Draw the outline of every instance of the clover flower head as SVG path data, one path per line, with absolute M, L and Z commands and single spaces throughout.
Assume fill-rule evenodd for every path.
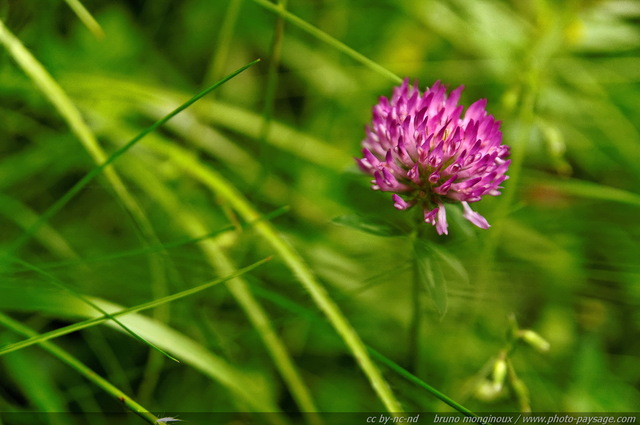
M 490 227 L 486 219 L 470 208 L 469 203 L 478 202 L 484 195 L 499 196 L 500 184 L 509 177 L 505 175 L 510 163 L 508 146 L 501 144 L 500 122 L 486 112 L 486 99 L 478 100 L 470 106 L 463 115 L 463 106 L 457 104 L 464 86 L 457 88 L 447 95 L 446 88 L 438 81 L 423 93 L 406 79 L 402 84 L 394 89 L 391 99 L 381 97 L 379 103 L 373 107 L 373 120 L 366 128 L 366 136 L 362 143 L 363 158 L 356 158 L 359 167 L 365 172 L 373 176 L 372 189 L 391 192 L 394 205 L 398 210 L 406 210 L 418 204 L 424 211 L 424 221 L 435 226 L 438 234 L 448 234 L 448 227 L 444 203 L 461 202 L 463 209 L 463 216 L 473 224 L 484 229 Z

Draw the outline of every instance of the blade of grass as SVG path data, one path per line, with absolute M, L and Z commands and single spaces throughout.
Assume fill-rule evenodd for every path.
M 91 300 L 116 317 L 122 317 L 122 321 L 152 342 L 180 358 L 185 365 L 189 365 L 221 384 L 235 396 L 241 404 L 257 412 L 275 412 L 279 414 L 268 415 L 267 420 L 275 424 L 286 423 L 268 394 L 252 384 L 251 376 L 212 353 L 188 337 L 151 318 L 135 313 L 186 297 L 212 287 L 254 269 L 269 260 L 268 258 L 241 269 L 230 275 L 207 282 L 201 285 L 161 299 L 157 299 L 140 305 L 124 309 L 120 306 L 98 299 Z M 14 351 L 59 336 L 104 323 L 121 331 L 105 316 L 95 317 L 95 311 L 73 297 L 49 293 L 43 293 L 39 288 L 29 292 L 26 296 L 19 294 L 12 296 L 5 291 L 0 299 L 0 309 L 22 311 L 35 311 L 63 318 L 87 317 L 94 318 L 44 334 L 38 335 L 2 348 L 0 351 Z
M 45 350 L 72 368 L 91 382 L 102 389 L 111 396 L 122 404 L 128 409 L 135 413 L 151 424 L 157 424 L 158 418 L 137 402 L 132 398 L 92 370 L 70 354 L 64 350 L 50 342 L 41 341 L 40 346 Z M 9 329 L 24 336 L 30 337 L 34 337 L 38 335 L 35 331 L 14 320 L 0 312 L 0 323 Z
M 366 345 L 368 352 L 381 363 L 385 365 L 402 377 L 424 389 L 459 412 L 467 416 L 477 417 L 478 415 L 474 413 L 462 405 L 436 389 L 400 366 L 370 346 Z M 289 311 L 294 313 L 298 316 L 322 325 L 327 326 L 326 322 L 317 314 L 308 308 L 282 295 L 261 286 L 254 286 L 253 289 L 257 295 Z
M 104 176 L 116 194 L 116 198 L 123 206 L 133 220 L 138 236 L 143 244 L 147 244 L 151 241 L 159 241 L 155 231 L 144 210 L 121 179 L 115 169 L 109 166 L 108 158 L 94 134 L 84 120 L 79 110 L 62 88 L 46 69 L 16 37 L 0 22 L 0 43 L 4 44 L 10 54 L 23 71 L 40 90 L 67 123 L 75 135 L 96 164 L 103 164 Z M 159 255 L 151 255 L 149 259 L 152 287 L 153 291 L 158 297 L 167 293 L 167 286 L 165 272 L 165 265 L 172 263 Z M 12 254 L 36 232 L 43 223 L 51 217 L 47 214 L 53 209 L 51 208 L 41 215 L 37 221 L 10 245 L 7 257 Z M 155 310 L 155 314 L 168 320 L 168 310 Z M 64 205 L 65 195 L 54 203 L 53 207 Z
M 129 378 L 125 367 L 122 363 L 122 357 L 117 354 L 118 347 L 111 343 L 105 333 L 101 332 L 88 332 L 83 335 L 83 339 L 86 343 L 88 349 L 92 352 L 95 357 L 96 362 L 103 371 L 104 375 L 114 384 L 126 392 L 133 395 L 134 391 L 129 381 Z M 136 397 L 142 404 L 147 404 L 143 399 L 138 396 Z
M 21 229 L 28 229 L 32 224 L 38 220 L 38 216 L 36 212 L 18 200 L 0 193 L 0 214 L 10 220 L 15 222 Z M 62 258 L 74 259 L 70 261 L 77 261 L 79 256 L 61 235 L 55 229 L 45 224 L 35 235 L 40 244 Z
M 68 398 L 62 395 L 62 389 L 57 375 L 51 372 L 50 368 L 43 368 L 42 355 L 35 350 L 28 350 L 7 356 L 3 360 L 3 385 L 6 389 L 10 385 L 14 394 L 20 394 L 27 399 L 32 410 L 44 412 L 64 412 L 68 410 Z M 12 332 L 8 332 L 0 326 L 0 342 L 5 343 L 17 340 Z M 62 422 L 53 420 L 50 425 L 63 425 Z M 0 406 L 0 412 L 5 411 Z
M 219 165 L 237 175 L 239 184 L 255 185 L 257 179 L 261 175 L 264 163 L 246 144 L 239 145 L 225 134 L 211 125 L 197 113 L 196 109 L 206 110 L 210 107 L 207 100 L 203 100 L 198 108 L 193 108 L 184 112 L 167 123 L 166 127 L 170 134 L 153 133 L 146 137 L 145 144 L 153 143 L 156 138 L 173 140 L 175 135 L 205 156 L 216 158 Z M 105 102 L 100 102 L 101 108 L 96 108 L 86 93 L 103 93 L 102 85 L 107 82 L 100 79 L 94 79 L 96 86 L 87 92 L 74 85 L 79 102 L 86 102 L 88 114 L 91 119 L 102 124 L 102 137 L 119 147 L 123 140 L 128 140 L 136 132 L 131 125 L 127 125 L 122 121 L 134 111 L 138 111 L 154 120 L 163 116 L 181 102 L 182 94 L 177 97 L 164 95 L 165 90 L 152 86 L 148 86 L 150 90 L 160 89 L 160 93 L 150 93 L 146 96 L 140 89 L 134 92 L 115 90 L 113 86 L 108 86 L 109 92 L 117 91 L 119 95 L 109 98 L 101 98 Z M 260 194 L 267 197 L 271 204 L 298 203 L 309 202 L 308 198 L 299 194 L 290 196 L 291 185 L 276 174 L 268 174 L 264 183 L 271 189 Z M 140 164 L 156 160 L 155 155 L 141 145 L 138 155 L 121 158 L 119 165 L 123 171 L 128 167 L 141 168 Z M 165 167 L 174 167 L 165 161 Z
M 290 391 L 292 397 L 298 405 L 301 412 L 311 424 L 319 424 L 315 414 L 318 410 L 309 391 L 283 341 L 278 335 L 265 310 L 252 294 L 246 281 L 238 277 L 228 281 L 226 285 L 233 296 L 243 309 L 265 345 L 277 369 Z M 207 240 L 202 248 L 209 262 L 219 270 L 228 273 L 234 270 L 232 262 L 221 248 L 211 240 Z
M 262 221 L 255 224 L 256 231 L 278 252 L 285 263 L 292 271 L 298 280 L 309 293 L 316 304 L 327 317 L 335 329 L 341 337 L 369 380 L 372 387 L 389 412 L 400 413 L 402 409 L 380 372 L 369 356 L 362 341 L 347 319 L 340 310 L 299 254 L 275 229 L 270 223 Z M 255 221 L 260 215 L 241 193 L 214 170 L 195 159 L 181 148 L 172 144 L 162 143 L 156 143 L 153 148 L 160 152 L 190 175 L 207 186 L 215 193 L 224 199 L 247 221 Z
M 473 412 L 422 380 L 399 365 L 369 346 L 367 346 L 369 353 L 381 363 L 385 365 L 402 377 L 424 389 L 434 396 L 464 415 L 470 417 L 478 417 L 478 415 Z
M 95 136 L 84 121 L 79 111 L 62 88 L 43 66 L 6 27 L 0 19 L 0 41 L 23 71 L 40 90 L 47 99 L 52 103 L 95 162 L 103 165 L 97 169 L 105 171 L 105 176 L 115 191 L 118 197 L 135 220 L 144 234 L 153 236 L 154 232 L 144 212 L 135 199 L 129 192 L 113 168 L 107 167 L 110 163 Z M 33 236 L 34 232 L 70 200 L 63 196 L 48 210 L 24 233 L 10 245 L 9 254 L 14 252 Z M 75 189 L 76 185 L 67 194 Z
M 182 128 L 179 133 L 189 145 L 192 153 L 199 152 L 200 157 L 211 157 L 216 158 L 221 172 L 229 172 L 229 178 L 240 186 L 249 187 L 255 184 L 257 176 L 262 172 L 263 162 L 253 153 L 250 161 L 228 162 L 219 154 L 220 146 L 216 146 L 215 151 L 208 148 L 212 145 L 218 145 L 218 140 L 199 133 L 195 128 L 202 127 L 211 128 L 193 111 L 189 111 L 177 120 Z M 272 205 L 287 204 L 296 209 L 301 218 L 309 221 L 310 225 L 324 225 L 327 217 L 321 212 L 335 208 L 340 202 L 327 197 L 309 197 L 307 188 L 293 186 L 278 174 L 266 175 L 265 188 L 270 188 L 260 193 L 261 200 Z M 140 163 L 146 164 L 157 161 L 157 155 L 147 147 L 159 140 L 172 143 L 172 139 L 166 135 L 157 133 L 148 136 L 143 146 L 139 148 L 136 154 L 121 159 L 121 166 L 124 172 L 128 167 L 135 169 L 141 169 Z M 123 126 L 120 120 L 109 118 L 101 113 L 97 113 L 96 119 L 104 124 L 112 122 L 104 136 L 115 144 L 119 144 L 123 140 L 127 139 L 132 132 L 127 126 Z M 157 113 L 151 113 L 152 117 L 165 115 L 163 111 L 171 107 L 171 103 L 167 103 L 163 100 L 157 102 L 155 107 L 147 99 L 134 98 L 129 101 L 129 107 L 139 108 L 144 113 L 148 108 L 157 109 Z M 182 173 L 181 169 L 167 161 L 163 161 L 163 169 L 178 173 Z M 198 109 L 204 111 L 208 109 L 209 102 L 205 100 L 200 105 Z M 192 121 L 191 132 L 187 130 L 187 121 Z M 231 140 L 224 136 L 226 143 L 236 146 Z M 353 159 L 344 153 L 346 158 L 343 163 Z M 171 132 L 175 131 L 176 127 L 172 121 Z M 340 162 L 334 162 L 333 166 L 337 169 Z M 304 139 L 297 139 L 298 144 L 302 144 Z M 262 120 L 257 114 L 257 124 Z M 309 148 L 313 154 L 320 153 Z M 129 178 L 135 178 L 135 175 L 130 173 Z M 134 106 L 142 101 L 143 105 Z M 273 121 L 275 131 L 277 123 Z M 158 172 L 153 178 L 158 178 Z M 227 208 L 223 202 L 222 207 Z M 250 151 L 245 151 L 248 156 Z
M 12 258 L 13 261 L 28 269 L 44 276 L 48 279 L 48 282 L 67 291 L 80 300 L 94 309 L 107 317 L 114 322 L 134 338 L 154 349 L 166 357 L 180 364 L 180 361 L 152 343 L 146 340 L 103 309 L 88 298 L 77 291 L 70 286 L 56 278 L 55 276 L 37 267 L 17 258 Z
M 231 0 L 228 5 L 222 25 L 221 25 L 217 40 L 215 51 L 206 76 L 208 81 L 209 77 L 214 81 L 222 75 L 229 55 L 229 51 L 233 43 L 233 35 L 240 9 L 242 4 L 242 0 Z
M 262 115 L 263 119 L 258 140 L 260 150 L 258 156 L 264 159 L 261 175 L 259 177 L 256 191 L 260 191 L 260 186 L 264 184 L 267 175 L 270 174 L 270 159 L 271 151 L 270 146 L 267 142 L 267 138 L 270 130 L 273 116 L 274 102 L 278 81 L 278 69 L 280 62 L 282 42 L 284 35 L 284 20 L 280 14 L 276 21 L 270 51 L 264 100 Z M 286 0 L 278 0 L 278 6 L 279 10 L 286 11 Z
M 87 27 L 89 31 L 93 33 L 96 38 L 100 39 L 104 37 L 105 33 L 101 26 L 79 0 L 65 0 L 68 5 L 73 11 L 77 16 L 82 23 Z
M 184 110 L 209 93 L 247 69 L 260 61 L 259 58 L 233 72 L 217 82 L 203 90 L 143 131 L 126 144 L 114 152 L 103 162 L 88 173 L 71 188 L 41 215 L 39 220 L 31 226 L 30 230 L 25 233 L 12 244 L 9 249 L 9 253 L 13 252 L 29 240 L 34 232 L 58 212 L 88 184 L 120 156 L 125 153 L 144 137 L 164 124 L 177 114 Z M 0 20 L 0 42 L 13 49 L 17 49 L 19 58 L 23 55 L 31 56 L 22 46 L 17 39 L 8 32 Z M 38 63 L 37 68 L 41 68 Z M 47 72 L 42 69 L 42 72 Z
M 314 164 L 339 172 L 343 172 L 346 165 L 354 161 L 349 152 L 281 123 L 276 120 L 272 120 L 271 129 L 266 140 L 275 147 L 288 152 Z M 97 87 L 107 87 L 118 92 L 126 101 L 142 104 L 140 109 L 144 111 L 156 110 L 158 105 L 168 105 L 175 104 L 183 95 L 179 92 L 172 91 L 162 87 L 131 82 L 102 76 L 90 75 L 82 75 L 82 78 L 74 78 L 74 89 L 79 94 L 95 91 Z M 259 138 L 263 120 L 260 114 L 223 102 L 204 99 L 197 111 L 198 115 L 204 117 L 205 121 L 232 131 L 255 139 Z
M 66 204 L 70 199 L 103 170 L 125 206 L 137 223 L 142 231 L 144 244 L 148 245 L 150 241 L 158 243 L 158 239 L 145 213 L 133 197 L 129 195 L 128 191 L 113 169 L 107 166 L 143 137 L 158 127 L 202 97 L 253 64 L 250 64 L 205 90 L 157 122 L 113 154 L 108 159 L 103 153 L 95 138 L 82 119 L 78 111 L 57 83 L 15 37 L 11 38 L 11 34 L 7 30 L 16 61 L 21 65 L 24 70 L 41 89 L 49 99 L 58 109 L 90 153 L 99 166 L 91 171 L 43 214 L 38 221 L 10 246 L 9 252 L 12 253 L 29 239 L 33 231 L 37 230 L 39 225 L 45 222 Z M 163 269 L 163 264 L 170 264 L 154 254 L 150 258 L 153 281 L 153 291 L 157 298 L 167 293 Z M 153 357 L 152 350 L 144 373 L 147 378 L 142 380 L 149 384 L 145 388 L 151 388 L 153 383 L 151 377 L 156 376 L 160 365 L 158 359 Z M 154 312 L 158 318 L 168 319 L 168 310 L 158 310 Z
M 275 330 L 267 313 L 253 295 L 246 280 L 238 277 L 228 281 L 226 285 L 232 295 L 244 311 L 260 337 L 282 378 L 299 408 L 310 424 L 318 424 L 318 419 L 314 412 L 318 411 L 313 399 L 284 343 Z M 176 219 L 187 232 L 194 235 L 201 234 L 204 230 L 204 225 L 199 217 L 183 208 L 179 198 L 163 184 L 141 170 L 137 170 L 130 177 L 138 180 L 138 184 L 154 199 L 156 204 Z M 235 267 L 231 259 L 215 240 L 207 239 L 199 245 L 209 264 L 221 273 L 226 274 L 232 273 Z
M 51 270 L 56 268 L 67 267 L 79 264 L 85 265 L 94 263 L 107 262 L 143 255 L 159 251 L 163 251 L 197 243 L 220 235 L 230 231 L 238 230 L 239 227 L 234 224 L 226 226 L 215 231 L 191 238 L 185 238 L 158 245 L 154 245 L 143 248 L 126 251 L 122 251 L 115 253 L 97 257 L 84 258 L 80 260 L 61 261 L 36 265 L 43 270 Z M 258 220 L 271 220 L 284 214 L 289 210 L 289 207 L 284 206 L 262 216 Z M 254 222 L 243 222 L 239 224 L 241 230 L 250 229 Z
M 598 200 L 610 202 L 617 202 L 637 207 L 640 206 L 640 195 L 632 192 L 601 184 L 578 179 L 551 179 L 540 176 L 527 178 L 527 183 L 534 183 L 546 185 L 556 190 L 559 190 L 567 194 L 588 199 Z
M 310 24 L 304 20 L 280 7 L 280 6 L 272 3 L 267 0 L 251 0 L 255 3 L 277 14 L 294 25 L 343 53 L 372 70 L 396 83 L 401 83 L 402 79 L 394 73 L 360 53 L 316 27 Z
M 0 356 L 45 341 L 109 321 L 113 317 L 118 317 L 129 314 L 135 313 L 163 305 L 197 293 L 214 286 L 244 274 L 252 270 L 271 259 L 267 258 L 240 269 L 235 272 L 221 278 L 216 279 L 192 288 L 154 300 L 118 311 L 107 315 L 77 323 L 32 337 L 28 339 L 0 347 Z

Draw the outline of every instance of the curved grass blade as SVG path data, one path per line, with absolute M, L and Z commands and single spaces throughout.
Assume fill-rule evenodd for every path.
M 85 121 L 78 108 L 59 84 L 47 70 L 15 36 L 0 22 L 0 40 L 23 71 L 32 81 L 67 123 L 74 134 L 79 140 L 94 162 L 98 165 L 97 169 L 92 170 L 96 175 L 103 170 L 106 179 L 113 189 L 117 199 L 129 213 L 135 225 L 135 229 L 143 244 L 159 243 L 159 238 L 144 209 L 122 180 L 114 167 L 108 165 L 123 151 L 118 151 L 109 157 L 102 148 L 97 138 Z M 72 194 L 74 190 L 83 187 L 81 180 L 54 203 L 48 210 L 43 213 L 33 226 L 20 235 L 9 248 L 8 256 L 32 237 L 33 233 L 57 211 L 55 207 L 61 208 L 71 198 L 66 196 Z M 166 282 L 165 265 L 170 263 L 166 257 L 161 259 L 161 255 L 151 255 L 149 259 L 152 289 L 159 296 L 168 293 Z M 152 367 L 160 363 L 149 361 L 145 374 L 148 377 L 152 376 Z M 168 320 L 169 310 L 160 309 L 153 313 Z M 151 379 L 142 379 L 146 382 L 152 382 Z M 82 6 L 77 1 L 75 7 Z
M 269 222 L 262 221 L 256 223 L 254 228 L 273 248 L 278 253 L 300 283 L 308 292 L 315 303 L 326 316 L 336 331 L 341 337 L 356 360 L 376 393 L 389 412 L 400 413 L 403 409 L 377 367 L 370 358 L 361 339 L 342 312 L 296 250 L 285 240 Z M 172 160 L 177 165 L 194 178 L 201 182 L 220 197 L 225 199 L 246 221 L 255 221 L 260 215 L 243 195 L 236 188 L 210 167 L 204 165 L 176 145 L 158 142 L 151 147 Z
M 236 271 L 232 274 L 176 294 L 125 309 L 118 305 L 99 299 L 91 300 L 116 317 L 127 316 L 120 319 L 128 326 L 134 329 L 148 340 L 179 357 L 185 365 L 190 365 L 226 388 L 243 403 L 256 412 L 274 412 L 279 414 L 269 415 L 267 419 L 275 425 L 287 422 L 279 415 L 280 410 L 267 392 L 252 384 L 251 375 L 225 361 L 185 335 L 149 317 L 133 313 L 158 306 L 196 293 L 248 272 L 266 262 L 268 258 Z M 24 291 L 20 294 L 3 293 L 0 303 L 0 309 L 20 311 L 36 311 L 63 318 L 95 317 L 49 333 L 38 335 L 5 347 L 1 351 L 12 351 L 71 332 L 104 323 L 120 331 L 122 329 L 114 324 L 105 316 L 96 317 L 93 309 L 64 293 L 43 293 L 40 288 L 32 288 L 28 296 L 24 296 Z
M 261 6 L 277 14 L 301 29 L 340 51 L 374 71 L 396 83 L 401 83 L 402 79 L 394 73 L 360 53 L 316 27 L 281 7 L 266 0 L 251 0 Z
M 26 268 L 44 276 L 49 279 L 48 282 L 71 293 L 75 297 L 107 317 L 114 322 L 130 335 L 141 342 L 149 346 L 168 358 L 178 363 L 182 363 L 180 361 L 163 350 L 137 334 L 124 324 L 85 296 L 80 293 L 51 274 L 22 260 L 15 258 L 11 259 Z
M 610 202 L 617 202 L 637 207 L 640 206 L 640 195 L 626 190 L 578 179 L 546 179 L 537 175 L 535 178 L 526 179 L 527 185 L 534 181 L 544 186 L 547 186 L 554 190 L 558 190 L 569 195 L 580 197 L 586 199 L 598 200 Z
M 366 346 L 370 354 L 379 361 L 409 381 L 421 387 L 445 403 L 466 416 L 471 417 L 477 417 L 479 416 L 468 409 L 436 389 L 388 358 L 369 346 Z
M 441 320 L 446 313 L 448 304 L 447 287 L 447 282 L 443 275 L 439 261 L 435 258 L 429 242 L 418 239 L 414 241 L 413 248 L 416 265 L 415 273 L 417 273 L 418 283 L 426 289 L 436 308 Z M 415 295 L 416 299 L 420 295 L 419 290 Z
M 436 397 L 464 415 L 476 417 L 479 416 L 436 389 L 374 349 L 370 346 L 366 345 L 368 352 L 379 361 L 404 378 L 423 388 Z M 268 300 L 281 307 L 315 323 L 320 324 L 327 325 L 325 321 L 313 311 L 306 307 L 266 288 L 260 286 L 256 286 L 253 291 L 263 298 Z
M 85 265 L 94 263 L 107 262 L 144 255 L 176 248 L 183 246 L 195 244 L 220 235 L 227 232 L 242 229 L 242 230 L 251 228 L 255 222 L 243 222 L 238 225 L 234 224 L 226 226 L 215 231 L 192 238 L 186 238 L 164 243 L 160 245 L 152 245 L 147 247 L 131 250 L 119 252 L 102 256 L 83 258 L 79 260 L 58 261 L 37 265 L 42 270 L 50 270 L 58 268 L 73 266 L 79 264 Z M 289 206 L 283 206 L 269 213 L 263 215 L 256 221 L 265 220 L 271 220 L 284 214 L 289 211 Z M 0 200 L 2 199 L 0 194 Z
M 96 38 L 100 39 L 104 37 L 105 33 L 101 26 L 79 0 L 65 0 L 68 5 L 73 11 L 79 19 Z
M 267 312 L 253 294 L 247 281 L 242 276 L 226 282 L 226 286 L 228 290 L 242 309 L 256 331 L 293 399 L 309 424 L 318 425 L 317 408 L 311 393 L 301 375 L 285 343 L 276 330 Z M 159 184 L 149 175 L 144 171 L 139 170 L 131 174 L 131 178 L 137 181 L 139 186 L 156 202 L 153 202 L 177 220 L 188 234 L 197 235 L 203 233 L 205 226 L 199 216 L 183 208 L 179 198 L 163 184 Z M 199 246 L 209 266 L 224 274 L 233 272 L 236 266 L 228 253 L 214 240 L 205 240 Z
M 96 164 L 102 163 L 108 158 L 94 134 L 84 120 L 79 110 L 62 88 L 47 70 L 15 36 L 0 22 L 0 44 L 4 44 L 9 53 L 23 71 L 38 88 L 47 100 L 51 103 L 67 124 Z M 149 221 L 141 207 L 113 168 L 107 167 L 104 173 L 106 178 L 124 207 L 129 211 L 142 232 L 148 237 L 153 238 L 155 234 Z M 34 232 L 49 218 L 45 212 L 36 223 L 19 237 L 9 249 L 9 255 L 32 237 Z
M 222 75 L 228 58 L 230 49 L 233 44 L 233 36 L 239 13 L 243 0 L 232 0 L 227 7 L 224 18 L 217 37 L 218 41 L 206 75 L 214 81 Z
M 177 114 L 184 110 L 209 93 L 260 61 L 260 59 L 257 59 L 238 69 L 212 85 L 206 88 L 140 133 L 130 141 L 114 152 L 103 162 L 88 173 L 71 188 L 41 215 L 38 221 L 32 225 L 30 229 L 14 242 L 9 248 L 8 252 L 11 253 L 20 247 L 29 240 L 35 231 L 52 217 L 59 211 L 85 187 L 108 166 L 125 153 L 144 137 L 164 124 Z M 0 42 L 7 42 L 7 37 L 9 41 L 13 42 L 12 47 L 16 42 L 20 48 L 25 49 L 15 37 L 10 38 L 6 29 L 0 20 Z M 26 52 L 19 51 L 24 55 Z
M 267 77 L 262 114 L 263 119 L 260 130 L 258 142 L 259 144 L 259 152 L 258 156 L 265 159 L 264 164 L 261 168 L 261 172 L 254 190 L 259 191 L 262 184 L 266 181 L 266 177 L 270 174 L 272 161 L 270 159 L 272 152 L 271 145 L 267 143 L 267 137 L 271 129 L 271 125 L 273 118 L 276 91 L 278 83 L 278 69 L 280 65 L 282 46 L 282 42 L 284 35 L 284 19 L 279 15 L 276 21 L 271 45 L 269 55 L 269 61 L 267 69 Z M 280 10 L 286 11 L 286 0 L 278 0 L 278 6 Z
M 28 229 L 38 218 L 38 214 L 19 200 L 1 193 L 0 194 L 0 215 L 12 221 L 18 226 L 23 229 Z M 34 236 L 39 242 L 44 247 L 62 258 L 74 259 L 69 261 L 78 261 L 79 256 L 61 235 L 55 229 L 48 225 L 43 225 Z
M 81 375 L 102 389 L 129 409 L 151 424 L 156 424 L 158 418 L 129 396 L 92 370 L 70 354 L 64 350 L 50 342 L 41 341 L 40 344 L 42 348 L 72 368 Z M 31 329 L 5 315 L 0 312 L 0 323 L 9 329 L 19 334 L 30 337 L 34 337 L 38 334 Z
M 180 292 L 128 308 L 96 318 L 77 323 L 32 337 L 28 339 L 0 347 L 0 356 L 36 344 L 96 325 L 101 324 L 114 318 L 138 312 L 160 306 L 197 293 L 214 286 L 244 274 L 254 269 L 270 260 L 270 256 L 249 266 L 239 269 L 235 272 L 228 275 Z M 10 300 L 5 300 L 5 306 L 9 306 L 12 304 Z M 4 305 L 0 301 L 0 309 Z
M 467 416 L 477 417 L 478 415 L 436 389 L 374 349 L 370 346 L 366 345 L 368 352 L 380 362 L 384 364 L 399 375 L 424 389 L 459 412 Z M 282 295 L 260 286 L 256 286 L 253 291 L 263 298 L 272 302 L 280 307 L 292 312 L 299 316 L 318 324 L 327 325 L 325 321 L 317 314 L 308 308 Z
M 379 217 L 371 215 L 364 215 L 355 213 L 338 216 L 332 219 L 332 222 L 338 225 L 352 228 L 360 231 L 378 236 L 389 237 L 394 237 L 406 235 L 406 232 L 383 219 Z
M 350 164 L 353 160 L 349 152 L 296 129 L 277 120 L 272 120 L 267 142 L 277 148 L 291 153 L 306 161 L 340 173 L 344 172 L 345 164 Z M 85 74 L 81 75 L 72 75 L 74 83 L 73 90 L 79 96 L 83 93 L 94 91 L 98 87 L 108 87 L 115 91 L 127 101 L 139 103 L 139 109 L 144 111 L 155 110 L 158 105 L 168 105 L 175 104 L 184 95 L 180 92 L 155 85 L 143 85 L 139 83 L 103 76 Z M 257 140 L 259 139 L 263 120 L 262 116 L 245 108 L 240 107 L 224 102 L 207 98 L 202 101 L 196 113 L 197 117 L 202 117 L 204 122 L 213 124 Z
M 109 159 L 94 134 L 85 121 L 76 105 L 49 72 L 13 34 L 0 21 L 0 43 L 4 44 L 10 54 L 24 72 L 39 89 L 44 96 L 54 107 L 68 125 L 92 159 L 98 165 L 107 163 Z M 144 210 L 122 180 L 114 167 L 104 167 L 104 176 L 113 189 L 117 199 L 130 214 L 136 226 L 135 228 L 143 243 L 147 244 L 151 241 L 157 242 L 158 238 L 155 231 Z M 159 256 L 154 255 L 149 258 L 153 289 L 157 294 L 166 294 L 166 282 L 164 270 L 164 263 Z M 46 211 L 10 245 L 6 256 L 10 257 L 15 251 L 33 236 L 50 217 L 49 212 L 56 212 L 50 208 Z M 169 312 L 158 310 L 155 314 L 167 316 Z M 53 205 L 63 206 L 64 196 Z

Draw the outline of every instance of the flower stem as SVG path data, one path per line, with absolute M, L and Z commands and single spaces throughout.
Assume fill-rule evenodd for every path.
M 416 376 L 392 361 L 369 346 L 368 350 L 371 355 L 380 362 L 409 381 L 428 391 L 430 393 L 459 412 L 468 417 L 477 417 L 478 415 L 447 396 L 425 382 Z M 484 424 L 484 422 L 479 421 L 475 423 L 479 423 Z
M 402 79 L 391 71 L 348 46 L 342 42 L 297 16 L 289 12 L 279 5 L 272 3 L 267 0 L 251 0 L 255 3 L 277 14 L 295 26 L 308 33 L 332 47 L 348 56 L 372 70 L 394 82 L 401 83 Z
M 256 221 L 254 228 L 271 246 L 294 274 L 301 285 L 307 290 L 318 307 L 325 315 L 338 334 L 339 334 L 354 357 L 388 412 L 397 413 L 402 412 L 402 407 L 378 368 L 367 353 L 366 347 L 355 330 L 337 305 L 297 251 L 289 243 L 268 221 Z M 175 145 L 166 144 L 161 148 L 162 152 L 189 175 L 200 181 L 225 200 L 247 221 L 254 221 L 260 217 L 259 213 L 239 191 L 212 168 L 204 165 Z
M 422 327 L 423 315 L 423 307 L 421 299 L 421 284 L 419 271 L 418 258 L 415 253 L 415 249 L 412 249 L 413 260 L 412 261 L 412 316 L 409 329 L 408 354 L 408 369 L 414 374 L 418 374 L 418 367 L 421 358 L 420 345 L 420 336 Z M 416 231 L 411 234 L 412 246 L 416 241 L 418 232 Z
M 158 424 L 158 418 L 137 402 L 118 388 L 89 368 L 67 352 L 50 342 L 41 341 L 39 344 L 45 350 L 72 368 L 81 375 L 103 390 L 130 410 L 151 424 Z M 0 324 L 17 333 L 29 337 L 35 337 L 38 333 L 5 315 L 0 312 Z

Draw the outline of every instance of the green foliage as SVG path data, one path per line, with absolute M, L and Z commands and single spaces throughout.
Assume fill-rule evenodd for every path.
M 389 237 L 406 235 L 406 231 L 404 231 L 393 224 L 386 221 L 376 216 L 364 216 L 357 214 L 346 214 L 334 218 L 333 222 L 337 224 L 353 228 L 358 230 L 364 232 L 379 236 L 384 236 Z
M 440 260 L 433 251 L 428 243 L 418 240 L 414 245 L 414 252 L 417 269 L 417 276 L 421 284 L 426 290 L 434 304 L 438 313 L 441 318 L 445 315 L 448 306 L 447 287 L 447 281 L 443 273 Z M 415 296 L 420 296 L 419 293 Z
M 640 299 L 640 167 L 640 40 L 640 7 L 634 1 L 394 0 L 323 2 L 240 0 L 45 2 L 2 2 L 0 13 L 0 422 L 6 412 L 71 411 L 78 415 L 46 419 L 70 424 L 102 419 L 87 413 L 137 411 L 147 423 L 164 416 L 190 420 L 189 412 L 274 412 L 260 418 L 275 424 L 320 421 L 313 411 L 518 411 L 635 411 L 640 404 L 639 313 Z M 440 236 L 426 223 L 415 232 L 412 211 L 396 211 L 388 194 L 369 190 L 370 177 L 352 171 L 372 105 L 404 76 L 428 86 L 438 79 L 452 88 L 464 83 L 463 105 L 487 97 L 487 109 L 501 121 L 505 143 L 512 147 L 512 165 L 502 195 L 473 205 L 493 226 L 487 230 L 474 229 L 451 204 L 449 236 Z M 169 362 L 140 338 L 182 361 Z M 523 327 L 514 331 L 512 317 Z

